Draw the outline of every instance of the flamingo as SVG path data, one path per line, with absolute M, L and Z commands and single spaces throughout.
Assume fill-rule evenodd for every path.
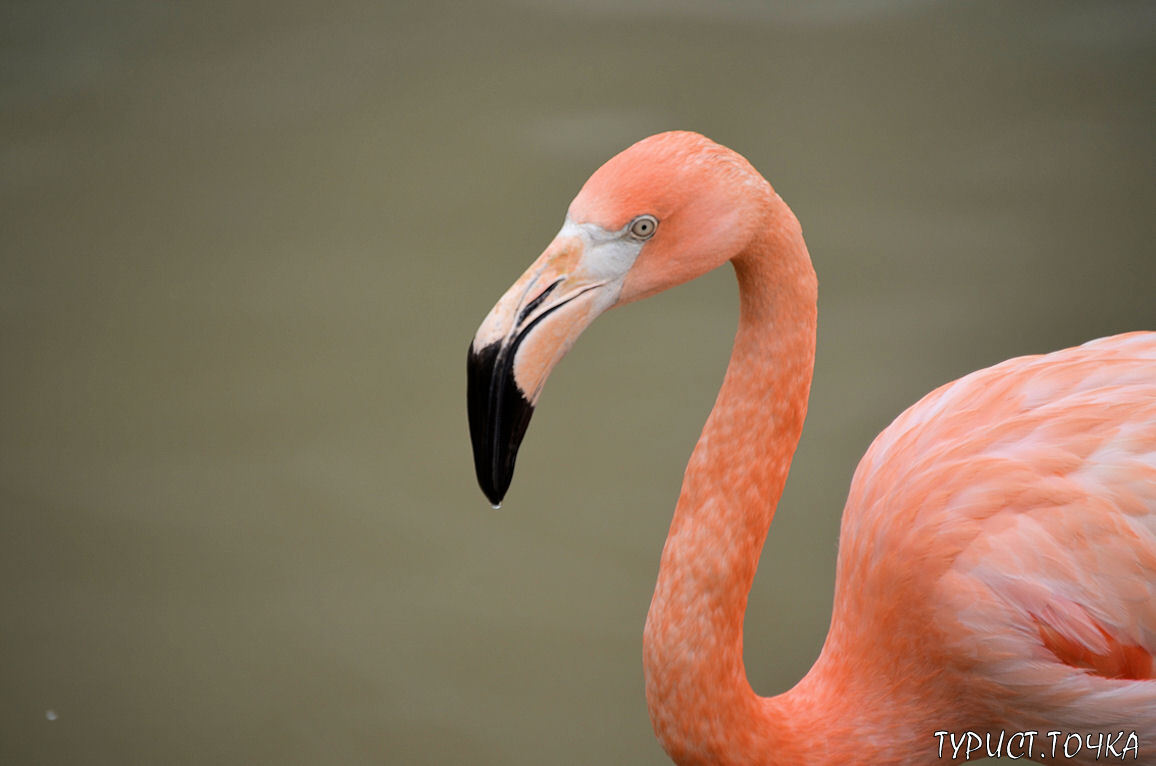
M 731 261 L 739 283 L 740 321 L 722 387 L 686 469 L 643 634 L 646 700 L 654 732 L 677 764 L 907 764 L 978 759 L 974 741 L 1014 757 L 1054 759 L 1066 748 L 1073 762 L 1093 762 L 1117 752 L 1130 761 L 1156 763 L 1156 331 L 1117 335 L 1046 355 L 1012 359 L 940 387 L 909 408 L 875 439 L 854 474 L 841 525 L 833 614 L 822 652 L 806 676 L 786 693 L 762 698 L 750 688 L 743 662 L 743 617 L 760 554 L 806 417 L 816 338 L 817 281 L 797 218 L 746 158 L 694 132 L 666 132 L 642 140 L 602 164 L 574 198 L 559 234 L 483 320 L 467 355 L 469 421 L 478 482 L 496 507 L 509 487 L 519 446 L 548 374 L 586 327 L 606 309 L 653 295 Z

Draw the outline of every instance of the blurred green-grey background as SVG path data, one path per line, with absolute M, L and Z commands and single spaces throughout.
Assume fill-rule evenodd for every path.
M 393 2 L 4 2 L 0 11 L 0 764 L 663 764 L 646 716 L 641 669 L 641 630 L 681 472 L 721 380 L 737 313 L 728 270 L 603 318 L 556 371 L 535 416 L 505 508 L 492 512 L 474 483 L 464 415 L 464 354 L 479 320 L 557 230 L 569 200 L 595 166 L 640 137 L 670 128 L 697 129 L 747 155 L 801 218 L 821 282 L 819 351 L 809 421 L 751 598 L 746 635 L 749 675 L 760 694 L 788 689 L 816 658 L 829 618 L 839 515 L 853 468 L 873 436 L 906 406 L 940 383 L 1010 356 L 1051 350 L 1115 332 L 1156 327 L 1154 140 L 1156 8 L 1151 2 L 857 0 Z

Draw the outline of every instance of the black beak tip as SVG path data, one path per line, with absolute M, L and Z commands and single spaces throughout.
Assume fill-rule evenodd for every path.
M 509 488 L 513 476 L 517 452 L 533 412 L 533 407 L 517 386 L 513 376 L 513 356 L 517 346 L 507 347 L 500 343 L 494 343 L 479 350 L 470 347 L 467 363 L 467 398 L 469 422 L 476 474 L 480 488 L 494 507 L 500 505 Z
M 484 480 L 483 476 L 479 473 L 478 477 L 480 486 L 483 492 L 494 508 L 500 507 L 510 482 L 507 480 L 504 487 L 500 487 Z

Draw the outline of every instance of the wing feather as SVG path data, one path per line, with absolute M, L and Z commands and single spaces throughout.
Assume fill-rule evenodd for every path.
M 1046 725 L 1112 722 L 1126 711 L 1147 711 L 1132 723 L 1156 738 L 1156 680 L 1152 680 L 1156 643 L 1156 333 L 1130 333 L 1047 355 L 1014 359 L 939 388 L 909 409 L 876 439 L 856 471 L 843 521 L 836 609 L 856 613 L 853 619 L 895 635 L 925 631 L 929 615 L 942 636 L 939 659 L 984 684 L 982 692 L 1014 710 L 1036 710 Z M 916 623 L 896 616 L 896 611 L 877 604 L 906 604 L 904 613 L 925 610 Z

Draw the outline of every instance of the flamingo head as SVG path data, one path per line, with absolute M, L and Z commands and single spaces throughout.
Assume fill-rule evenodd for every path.
M 468 358 L 468 402 L 470 427 L 478 484 L 496 507 L 510 486 L 517 452 L 542 388 L 551 370 L 598 315 L 615 305 L 631 302 L 700 276 L 739 255 L 765 223 L 767 198 L 775 194 L 768 183 L 742 156 L 693 132 L 666 132 L 644 139 L 609 160 L 590 177 L 570 206 L 562 229 L 528 270 L 510 287 L 483 321 L 470 346 Z

